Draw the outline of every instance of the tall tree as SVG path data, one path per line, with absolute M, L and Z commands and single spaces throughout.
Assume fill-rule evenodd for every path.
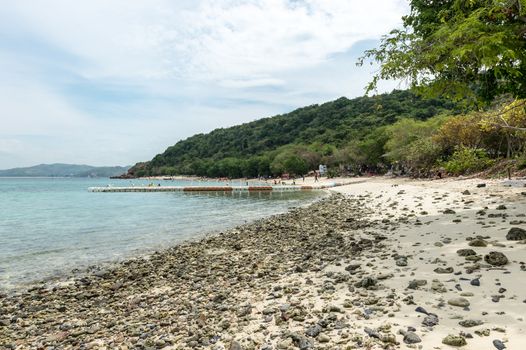
M 403 29 L 396 29 L 383 37 L 378 48 L 366 51 L 364 56 L 358 61 L 359 66 L 368 60 L 379 62 L 381 67 L 367 88 L 367 92 L 374 90 L 379 80 L 386 79 L 399 79 L 406 80 L 412 88 L 429 96 L 441 95 L 475 104 L 486 103 L 493 100 L 497 95 L 510 94 L 516 98 L 526 98 L 526 0 L 410 0 L 410 14 L 403 18 Z

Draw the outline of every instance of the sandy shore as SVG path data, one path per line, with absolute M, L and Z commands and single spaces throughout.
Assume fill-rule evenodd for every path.
M 526 208 L 526 190 L 521 182 L 507 188 L 506 182 L 495 180 L 464 180 L 412 181 L 401 179 L 369 178 L 356 180 L 355 184 L 332 189 L 333 195 L 310 206 L 245 225 L 199 241 L 180 245 L 147 257 L 130 260 L 109 270 L 99 270 L 88 276 L 58 283 L 52 287 L 39 286 L 14 296 L 0 295 L 0 349 L 253 349 L 449 349 L 455 344 L 467 349 L 526 349 L 526 264 Z

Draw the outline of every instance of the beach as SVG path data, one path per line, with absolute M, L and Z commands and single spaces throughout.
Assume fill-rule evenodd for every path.
M 353 184 L 329 189 L 330 194 L 308 206 L 295 208 L 286 213 L 272 216 L 109 267 L 95 268 L 84 274 L 52 283 L 38 284 L 26 291 L 0 296 L 0 349 L 228 349 L 449 349 L 456 346 L 465 349 L 521 349 L 526 347 L 526 292 L 523 281 L 526 271 L 526 190 L 522 181 L 475 179 L 413 180 L 378 177 L 353 179 Z

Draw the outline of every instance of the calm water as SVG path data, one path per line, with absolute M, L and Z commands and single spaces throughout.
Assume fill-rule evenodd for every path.
M 305 204 L 319 196 L 316 192 L 247 194 L 205 193 L 201 194 L 176 192 L 172 193 L 93 193 L 86 191 L 89 186 L 127 186 L 131 184 L 130 180 L 42 178 L 38 179 L 16 178 L 0 178 L 0 289 L 11 289 L 30 282 L 64 274 L 76 268 L 83 268 L 92 264 L 116 261 L 139 253 L 162 248 L 205 233 L 224 229 L 258 218 L 285 211 L 289 207 Z M 162 181 L 162 185 L 190 185 L 189 181 Z M 139 185 L 140 181 L 133 180 L 134 185 Z

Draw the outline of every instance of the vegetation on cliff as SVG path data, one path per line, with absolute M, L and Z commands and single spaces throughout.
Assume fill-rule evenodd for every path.
M 321 162 L 331 166 L 355 164 L 356 169 L 370 168 L 375 171 L 385 167 L 384 151 L 383 147 L 388 138 L 388 131 L 385 127 L 402 118 L 418 121 L 423 121 L 435 116 L 445 114 L 458 113 L 459 109 L 455 104 L 442 99 L 423 99 L 408 91 L 394 91 L 393 93 L 352 99 L 342 98 L 324 104 L 305 107 L 288 113 L 224 129 L 217 129 L 207 134 L 198 134 L 179 142 L 148 162 L 136 164 L 128 173 L 133 176 L 185 174 L 214 177 L 226 176 L 231 177 L 253 177 L 279 174 L 286 172 L 299 175 L 316 168 Z

